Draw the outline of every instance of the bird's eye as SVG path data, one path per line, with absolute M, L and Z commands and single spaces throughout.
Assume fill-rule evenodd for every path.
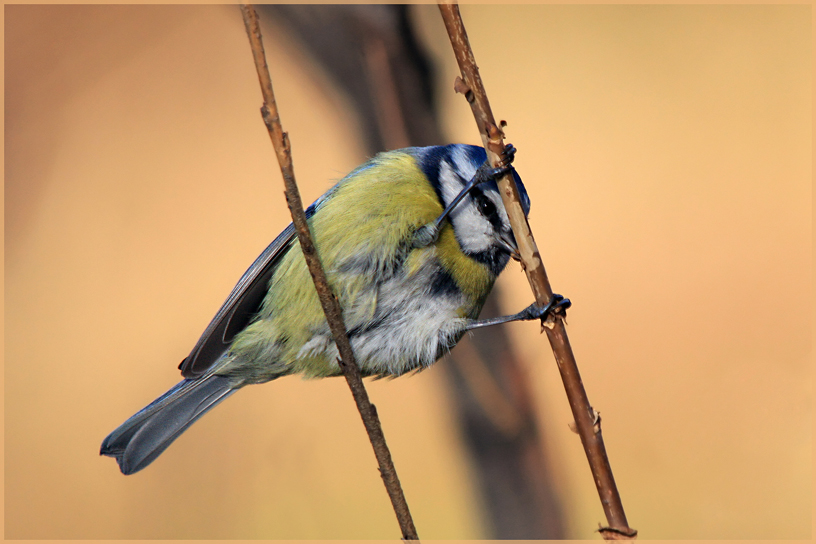
M 496 208 L 492 201 L 487 198 L 483 197 L 478 199 L 477 204 L 478 209 L 482 215 L 486 217 L 490 217 L 496 214 Z

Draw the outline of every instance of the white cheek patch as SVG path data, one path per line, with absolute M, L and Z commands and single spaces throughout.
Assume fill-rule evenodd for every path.
M 458 147 L 453 150 L 451 154 L 451 160 L 462 178 L 466 180 L 466 182 L 471 180 L 475 174 L 477 169 L 480 165 L 473 162 L 470 155 L 466 151 L 466 149 L 462 147 Z
M 457 237 L 463 250 L 470 253 L 483 251 L 488 249 L 493 245 L 494 230 L 489 221 L 478 212 L 473 204 L 472 200 L 468 197 L 461 202 L 450 215 L 451 220 Z
M 449 218 L 454 227 L 457 239 L 465 252 L 480 252 L 488 249 L 493 245 L 494 231 L 493 227 L 487 219 L 479 213 L 475 206 L 472 198 L 468 195 L 451 211 Z M 439 174 L 442 197 L 446 205 L 456 198 L 464 186 L 474 175 L 478 166 L 470 162 L 466 154 L 460 150 L 456 150 L 452 156 L 458 172 L 454 172 L 452 165 L 445 161 L 441 162 Z
M 454 172 L 452 167 L 447 161 L 442 161 L 440 164 L 439 175 L 441 194 L 445 207 L 457 196 L 463 187 L 460 177 Z

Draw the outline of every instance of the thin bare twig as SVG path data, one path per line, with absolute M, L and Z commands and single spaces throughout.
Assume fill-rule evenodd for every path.
M 636 537 L 637 532 L 629 527 L 606 452 L 600 428 L 600 419 L 588 400 L 564 325 L 562 316 L 556 316 L 545 328 L 564 384 L 577 429 L 584 447 L 609 526 L 599 529 L 604 539 L 630 539 Z M 438 4 L 462 75 L 456 82 L 455 91 L 463 93 L 470 104 L 491 164 L 498 167 L 503 146 L 504 134 L 496 124 L 466 33 L 457 3 Z M 542 261 L 520 202 L 518 191 L 511 175 L 505 175 L 499 182 L 500 191 L 518 245 L 522 264 L 538 305 L 546 305 L 550 300 L 553 293 Z
M 277 155 L 284 181 L 286 201 L 291 213 L 301 247 L 327 320 L 341 356 L 339 363 L 356 403 L 376 456 L 382 478 L 393 506 L 404 540 L 418 540 L 418 536 L 387 445 L 375 407 L 370 402 L 349 342 L 339 303 L 331 291 L 311 237 L 301 198 L 295 180 L 288 136 L 282 129 L 264 51 L 257 13 L 252 5 L 242 4 L 241 8 L 258 74 L 264 101 L 261 112 Z

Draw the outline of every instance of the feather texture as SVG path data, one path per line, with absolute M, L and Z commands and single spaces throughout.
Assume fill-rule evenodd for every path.
M 351 343 L 363 376 L 394 377 L 430 366 L 457 342 L 477 318 L 497 276 L 509 261 L 506 239 L 513 239 L 495 182 L 479 183 L 448 215 L 434 244 L 414 244 L 416 231 L 437 219 L 486 160 L 484 149 L 473 146 L 455 145 L 405 149 L 379 154 L 346 176 L 307 209 L 307 216 L 317 249 L 331 287 L 340 302 Z M 146 467 L 197 419 L 243 385 L 265 382 L 293 373 L 313 378 L 340 375 L 337 352 L 292 225 L 288 226 L 249 267 L 180 367 L 185 379 L 107 436 L 100 453 L 115 457 L 125 475 Z M 529 205 L 523 186 L 517 177 L 526 210 Z

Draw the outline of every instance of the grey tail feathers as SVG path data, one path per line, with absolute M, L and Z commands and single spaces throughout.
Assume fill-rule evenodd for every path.
M 115 457 L 123 474 L 132 474 L 144 468 L 154 460 L 181 434 L 195 421 L 235 391 L 231 386 L 228 378 L 211 374 L 197 379 L 185 379 L 149 405 L 137 413 L 106 437 L 101 446 L 100 454 Z

